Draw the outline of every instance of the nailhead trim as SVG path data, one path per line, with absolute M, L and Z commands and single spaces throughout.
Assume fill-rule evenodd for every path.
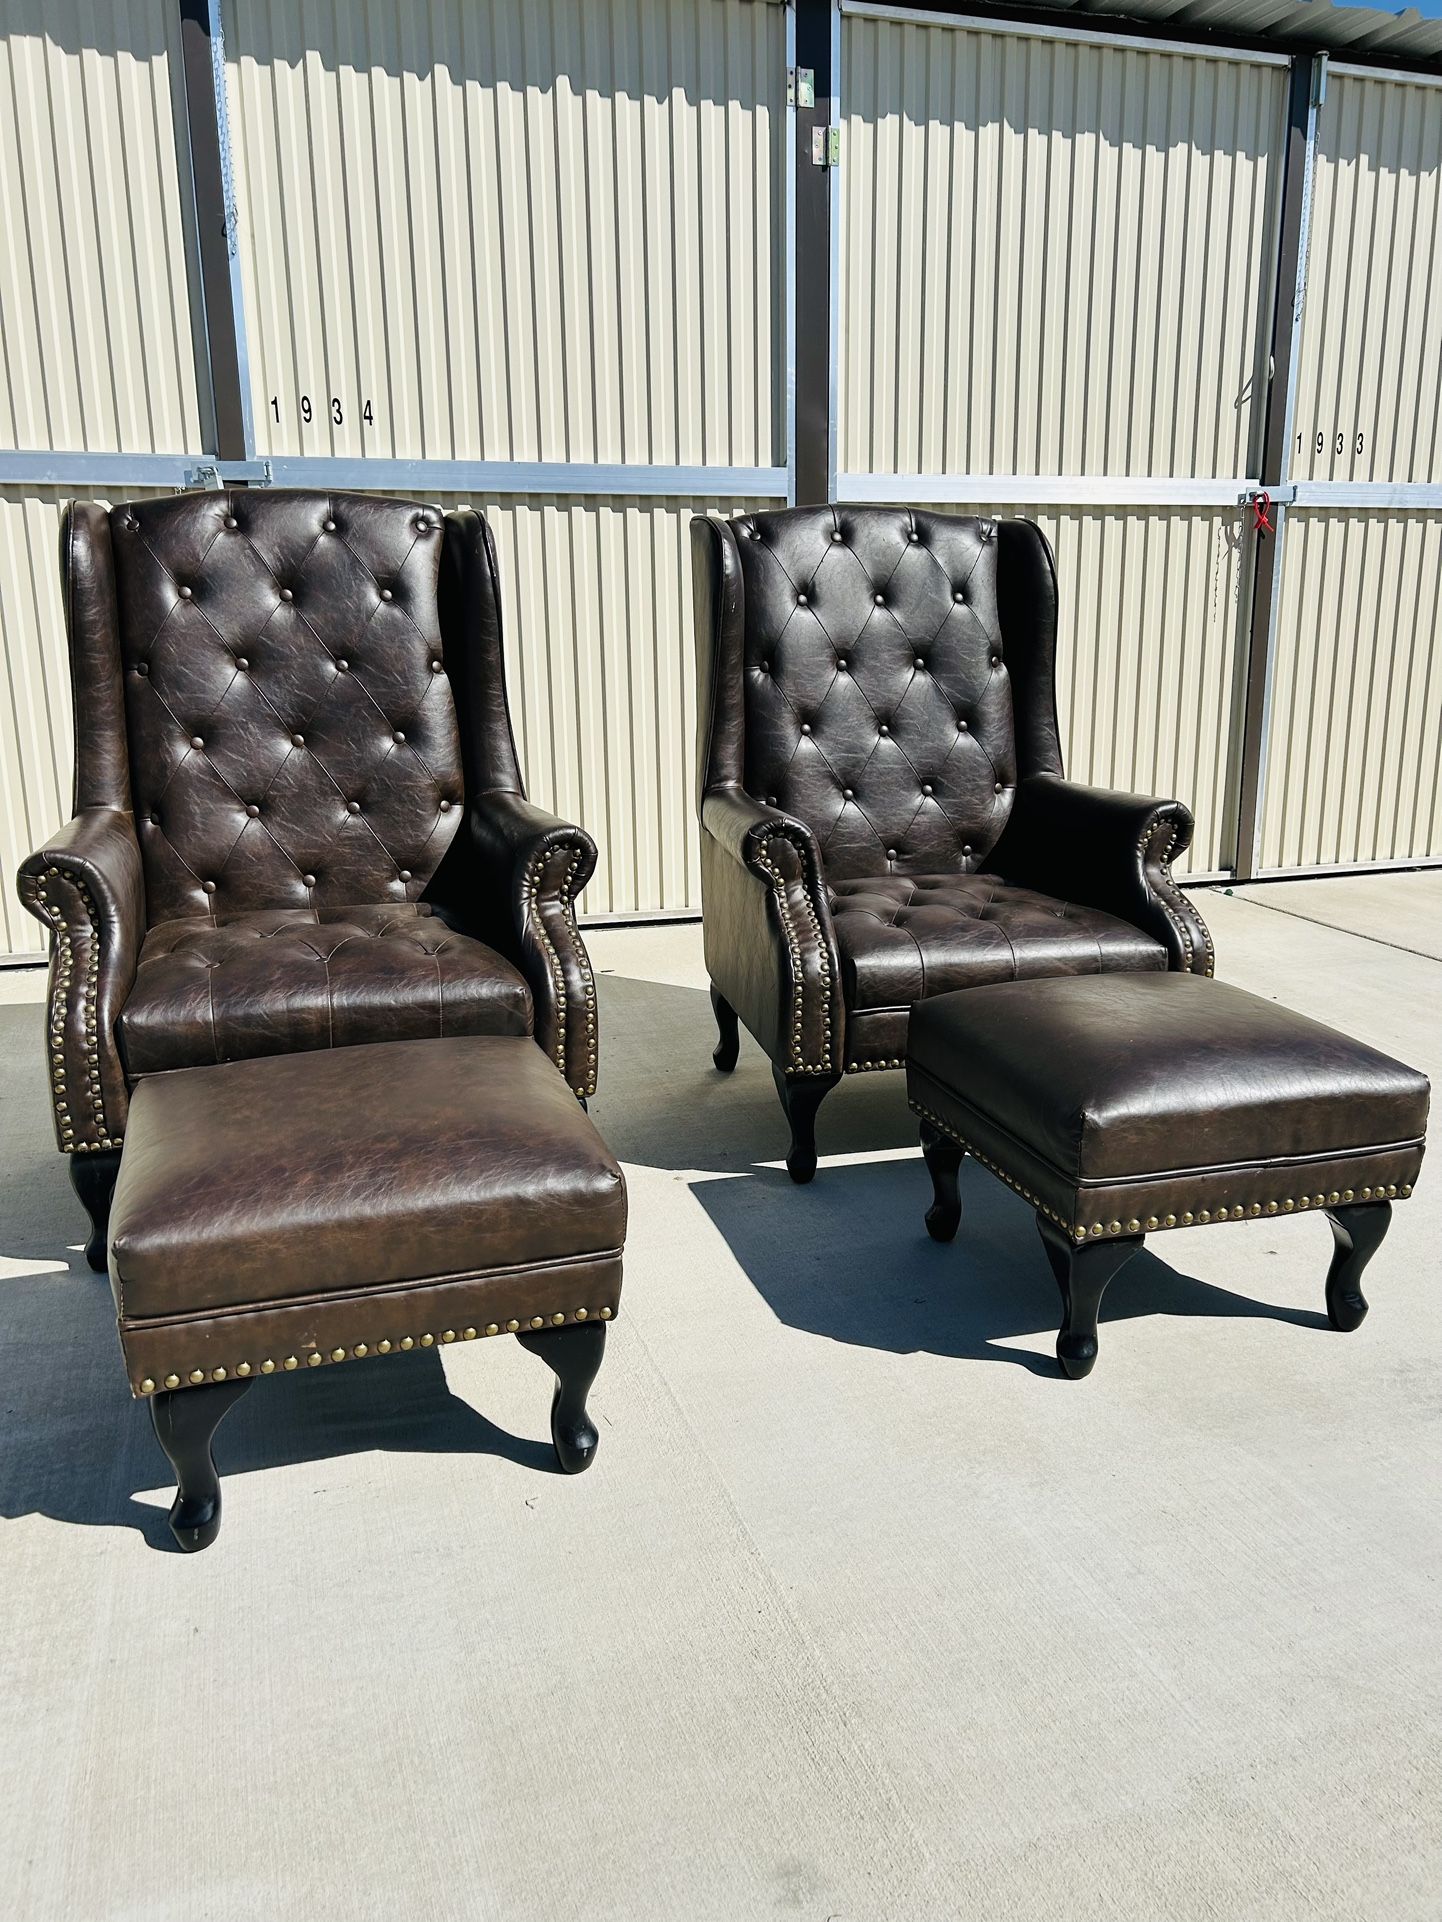
M 577 1097 L 589 1097 L 596 1093 L 598 1069 L 596 990 L 588 954 L 576 924 L 572 886 L 585 852 L 577 849 L 557 891 L 544 890 L 546 898 L 557 901 L 572 949 L 572 958 L 582 975 L 585 1040 L 585 1077 Z M 522 881 L 522 902 L 545 955 L 556 998 L 558 1016 L 554 1056 L 558 1069 L 565 1074 L 567 1054 L 567 995 L 564 965 L 536 907 L 544 866 L 554 848 L 543 850 L 532 860 Z
M 1343 1190 L 1239 1204 L 1222 1203 L 1218 1208 L 1130 1219 L 1085 1225 L 1069 1222 L 956 1132 L 954 1125 L 913 1099 L 909 1104 L 914 1112 L 928 1121 L 1077 1241 L 1156 1232 L 1173 1228 L 1229 1222 L 1351 1204 L 1411 1197 L 1411 1183 Z
M 855 1073 L 898 1069 L 905 1066 L 905 1059 L 899 1058 L 870 1061 L 855 1061 L 846 1063 L 843 1072 L 848 1073 Z
M 812 1063 L 805 1060 L 804 1039 L 804 1019 L 806 992 L 799 935 L 792 918 L 786 880 L 764 846 L 756 846 L 753 857 L 758 867 L 770 878 L 790 963 L 792 991 L 792 1019 L 789 1070 L 796 1073 L 832 1073 L 833 1069 L 830 1014 L 832 991 L 830 962 L 817 911 L 803 874 L 802 898 L 816 946 L 820 977 L 819 993 L 824 1045 L 821 1060 Z M 782 823 L 770 825 L 766 839 L 781 838 L 795 847 L 805 867 L 806 843 Z
M 1195 948 L 1185 916 L 1190 911 L 1173 878 L 1170 865 L 1179 835 L 1178 827 L 1158 814 L 1151 819 L 1139 838 L 1137 845 L 1143 868 L 1143 877 L 1151 887 L 1166 918 L 1178 936 L 1189 964 L 1195 957 Z M 1156 858 L 1158 877 L 1156 882 L 1147 872 L 1147 856 L 1149 844 L 1158 827 L 1167 825 L 1169 829 L 1167 844 Z M 1211 977 L 1214 971 L 1215 955 L 1209 931 L 1201 917 L 1197 915 L 1196 920 L 1201 933 L 1205 956 L 1204 976 Z
M 481 1328 L 469 1326 L 460 1331 L 448 1328 L 439 1335 L 426 1331 L 418 1337 L 407 1335 L 394 1342 L 384 1338 L 372 1347 L 362 1341 L 351 1348 L 336 1347 L 327 1355 L 315 1351 L 305 1357 L 306 1365 L 312 1367 L 404 1351 L 462 1340 L 466 1341 L 519 1331 L 524 1325 L 535 1330 L 548 1325 L 558 1327 L 569 1321 L 581 1323 L 593 1318 L 606 1322 L 614 1317 L 614 1307 L 605 1305 L 595 1309 L 581 1307 L 569 1315 L 558 1311 L 547 1317 L 537 1316 L 524 1323 L 512 1319 L 503 1326 L 493 1322 Z M 178 1389 L 184 1382 L 193 1385 L 225 1381 L 232 1374 L 245 1379 L 258 1371 L 250 1361 L 243 1361 L 228 1368 L 220 1365 L 208 1372 L 196 1368 L 183 1376 L 175 1370 L 166 1374 L 160 1385 L 167 1389 Z M 257 1367 L 260 1374 L 269 1375 L 280 1369 L 293 1372 L 301 1365 L 299 1356 L 291 1354 L 278 1363 L 273 1357 L 262 1360 Z M 139 1395 L 147 1396 L 157 1391 L 156 1379 L 146 1376 L 134 1384 Z
M 47 1033 L 52 1100 L 62 1152 L 85 1153 L 119 1148 L 121 1138 L 111 1135 L 102 1086 L 98 1042 L 98 978 L 100 959 L 100 913 L 94 898 L 80 876 L 50 864 L 39 877 L 22 876 L 22 895 L 37 917 L 50 927 L 54 939 L 53 968 Z M 89 949 L 83 985 L 81 1032 L 83 1089 L 70 1087 L 67 1054 L 69 1017 L 75 977 L 74 935 L 62 908 L 50 898 L 49 883 L 63 883 L 76 890 L 89 921 Z M 95 1129 L 97 1139 L 77 1140 L 77 1131 Z

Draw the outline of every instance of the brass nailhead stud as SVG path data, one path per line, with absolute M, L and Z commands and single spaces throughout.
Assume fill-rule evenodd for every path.
M 1283 1212 L 1292 1212 L 1295 1203 L 1290 1199 L 1286 1199 L 1281 1204 L 1281 1208 Z
M 456 1338 L 456 1331 L 449 1329 L 443 1332 L 442 1337 L 442 1341 L 446 1343 L 454 1342 Z
M 389 1339 L 383 1339 L 377 1346 L 379 1353 L 386 1354 L 390 1352 L 392 1345 Z
M 1412 1189 L 1411 1184 L 1402 1184 L 1399 1189 L 1399 1195 L 1403 1198 L 1411 1197 Z
M 610 1319 L 613 1311 L 610 1307 L 602 1307 L 599 1311 L 600 1318 L 604 1320 Z
M 420 1339 L 420 1345 L 428 1347 L 434 1345 L 435 1337 L 431 1332 L 425 1332 Z
M 400 1346 L 402 1350 L 410 1350 L 415 1346 L 413 1338 L 408 1335 L 400 1340 Z
M 212 1371 L 212 1380 L 216 1382 L 223 1382 L 227 1377 L 227 1370 L 223 1367 L 219 1367 Z
M 1121 1232 L 1121 1225 L 1120 1221 L 1113 1221 L 1108 1224 L 1108 1232 L 1114 1234 Z
M 1140 1231 L 1141 1224 L 1138 1220 L 1132 1219 L 1126 1225 L 1126 1232 L 1130 1234 L 1134 1234 Z M 1031 1199 L 1031 1197 L 1026 1198 Z
M 1339 1203 L 1340 1199 L 1340 1191 L 1334 1191 L 1329 1194 L 1327 1198 L 1329 1205 L 1335 1205 Z
M 240 1377 L 249 1377 L 252 1371 L 251 1366 L 248 1362 L 243 1362 L 237 1365 L 236 1374 Z
M 261 1372 L 266 1375 L 273 1373 L 276 1365 L 272 1359 L 267 1359 L 261 1363 Z
M 1183 1225 L 1191 1225 L 1194 1219 L 1191 1212 L 1184 1212 L 1182 1218 Z
M 544 1318 L 540 1316 L 531 1317 L 530 1326 L 534 1329 L 541 1329 L 544 1325 Z
M 1343 1191 L 1343 1201 L 1349 1203 L 1354 1199 L 1354 1191 L 1350 1189 Z
M 1269 1201 L 1265 1208 L 1268 1215 L 1275 1215 L 1278 1211 L 1279 1204 L 1275 1201 Z
M 565 1314 L 561 1312 L 553 1313 L 551 1318 L 554 1325 L 563 1325 L 566 1319 Z
M 495 1336 L 500 1332 L 498 1324 L 493 1323 L 486 1325 L 485 1333 L 489 1336 Z
M 588 1317 L 588 1310 L 583 1307 L 576 1310 L 576 1321 L 585 1321 Z
M 1389 1184 L 1387 1188 L 1387 1194 L 1388 1198 L 1396 1198 L 1398 1191 L 1396 1184 Z
M 189 1379 L 192 1384 L 197 1385 L 204 1382 L 205 1378 L 204 1371 L 196 1369 L 190 1373 Z
M 179 1375 L 172 1373 L 165 1376 L 165 1386 L 169 1389 L 176 1389 L 180 1384 L 180 1379 Z
M 519 1321 L 513 1319 L 507 1322 L 506 1326 L 507 1332 L 518 1332 L 520 1325 Z
M 336 1362 L 344 1360 L 346 1356 L 346 1350 L 342 1347 L 337 1347 L 331 1351 L 331 1359 Z
M 1145 1226 L 1146 1231 L 1150 1232 L 1156 1230 L 1160 1226 L 1158 1217 L 1154 1216 L 1146 1217 Z
M 148 1395 L 154 1392 L 155 1386 L 154 1380 L 148 1377 L 142 1379 L 139 1385 L 141 1394 Z
M 313 1352 L 307 1358 L 307 1365 L 311 1367 L 316 1367 L 322 1365 L 323 1357 L 317 1352 Z
M 1207 1224 L 1210 1220 L 1210 1216 L 1209 1211 L 1203 1210 L 1197 1212 L 1196 1219 L 1199 1224 Z
M 463 1338 L 468 1341 L 476 1339 L 478 1331 L 475 1327 L 467 1327 L 463 1332 Z
M 286 1371 L 293 1371 L 299 1366 L 297 1356 L 292 1355 L 285 1358 L 283 1366 Z
M 363 1358 L 370 1352 L 366 1343 L 360 1343 L 355 1346 L 353 1353 L 356 1358 Z

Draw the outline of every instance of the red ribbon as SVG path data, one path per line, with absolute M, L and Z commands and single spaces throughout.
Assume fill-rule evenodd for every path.
M 1269 493 L 1262 491 L 1254 495 L 1253 502 L 1255 516 L 1254 531 L 1258 533 L 1265 532 L 1276 532 L 1269 515 L 1271 503 Z

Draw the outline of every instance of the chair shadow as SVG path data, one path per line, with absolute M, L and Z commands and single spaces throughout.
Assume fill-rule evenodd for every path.
M 1005 1344 L 1057 1330 L 1062 1312 L 1059 1295 L 1028 1206 L 972 1159 L 962 1164 L 962 1227 L 951 1245 L 933 1243 L 923 1224 L 932 1195 L 901 1073 L 850 1075 L 823 1105 L 817 1129 L 822 1165 L 813 1183 L 798 1188 L 779 1165 L 788 1136 L 765 1057 L 744 1031 L 739 1065 L 731 1076 L 718 1075 L 708 1059 L 715 1037 L 708 997 L 701 990 L 604 975 L 600 985 L 603 1033 L 621 1037 L 610 1066 L 620 1082 L 619 1058 L 660 1061 L 654 1083 L 603 1089 L 592 1109 L 613 1150 L 625 1161 L 689 1174 L 691 1189 L 758 1291 L 784 1323 L 831 1340 L 897 1353 L 928 1352 L 959 1359 L 1007 1363 L 1059 1379 L 1056 1361 Z M 1329 1326 L 1323 1313 L 1266 1303 L 1187 1274 L 1147 1247 L 1121 1269 L 1104 1296 L 1100 1324 L 1146 1315 L 1266 1319 L 1319 1330 Z M 828 1167 L 826 1157 L 869 1152 L 885 1158 Z M 1238 1234 L 1237 1252 L 1244 1260 L 1251 1238 Z
M 121 1359 L 108 1280 L 91 1272 L 80 1251 L 85 1217 L 49 1134 L 40 1008 L 0 1007 L 0 1153 L 8 1170 L 0 1208 L 0 1254 L 7 1270 L 0 1284 L 0 1399 L 7 1441 L 0 1455 L 0 1519 L 37 1514 L 78 1525 L 135 1528 L 151 1546 L 176 1552 L 163 1507 L 135 1499 L 139 1492 L 171 1487 L 171 1470 L 153 1434 L 147 1409 L 130 1396 Z M 214 1448 L 222 1480 L 251 1471 L 387 1449 L 438 1454 L 491 1454 L 527 1469 L 561 1473 L 550 1443 L 509 1434 L 450 1391 L 439 1353 L 420 1350 L 258 1383 L 223 1421 Z M 537 1362 L 537 1412 L 542 1424 L 550 1401 L 551 1375 Z

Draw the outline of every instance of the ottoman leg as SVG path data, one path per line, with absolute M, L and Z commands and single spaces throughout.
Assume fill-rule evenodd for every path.
M 1370 1306 L 1360 1288 L 1362 1273 L 1389 1230 L 1391 1214 L 1391 1203 L 1384 1202 L 1335 1207 L 1327 1211 L 1336 1245 L 1326 1283 L 1326 1306 L 1331 1325 L 1339 1331 L 1350 1332 L 1360 1326 Z
M 215 1430 L 233 1405 L 254 1385 L 253 1379 L 232 1379 L 225 1382 L 172 1391 L 160 1391 L 150 1398 L 150 1411 L 158 1440 L 175 1470 L 178 1492 L 169 1514 L 170 1527 L 179 1548 L 190 1553 L 209 1546 L 219 1533 L 222 1493 L 211 1450 Z
M 736 1065 L 739 1053 L 739 1024 L 736 1012 L 712 983 L 710 990 L 711 1003 L 718 1030 L 719 1039 L 713 1054 L 714 1065 L 722 1073 L 731 1073 Z
M 1062 1295 L 1064 1312 L 1056 1350 L 1061 1370 L 1069 1379 L 1080 1380 L 1090 1373 L 1098 1353 L 1097 1322 L 1101 1299 L 1109 1282 L 1130 1257 L 1143 1246 L 1143 1235 L 1075 1243 L 1043 1217 L 1037 1216 L 1037 1224 L 1046 1253 Z
M 85 1250 L 86 1262 L 94 1272 L 104 1272 L 107 1266 L 107 1234 L 111 1203 L 119 1169 L 120 1150 L 112 1149 L 81 1154 L 73 1153 L 68 1156 L 71 1183 L 90 1220 L 91 1229 Z
M 959 1228 L 962 1211 L 957 1179 L 966 1152 L 928 1122 L 923 1121 L 919 1130 L 924 1160 L 933 1182 L 934 1202 L 924 1218 L 930 1238 L 943 1243 L 951 1241 Z
M 561 1469 L 570 1475 L 582 1472 L 593 1460 L 600 1437 L 586 1410 L 586 1397 L 600 1367 L 604 1353 L 606 1326 L 601 1322 L 568 1325 L 560 1330 L 519 1331 L 516 1339 L 550 1366 L 557 1377 L 551 1412 L 551 1434 Z

